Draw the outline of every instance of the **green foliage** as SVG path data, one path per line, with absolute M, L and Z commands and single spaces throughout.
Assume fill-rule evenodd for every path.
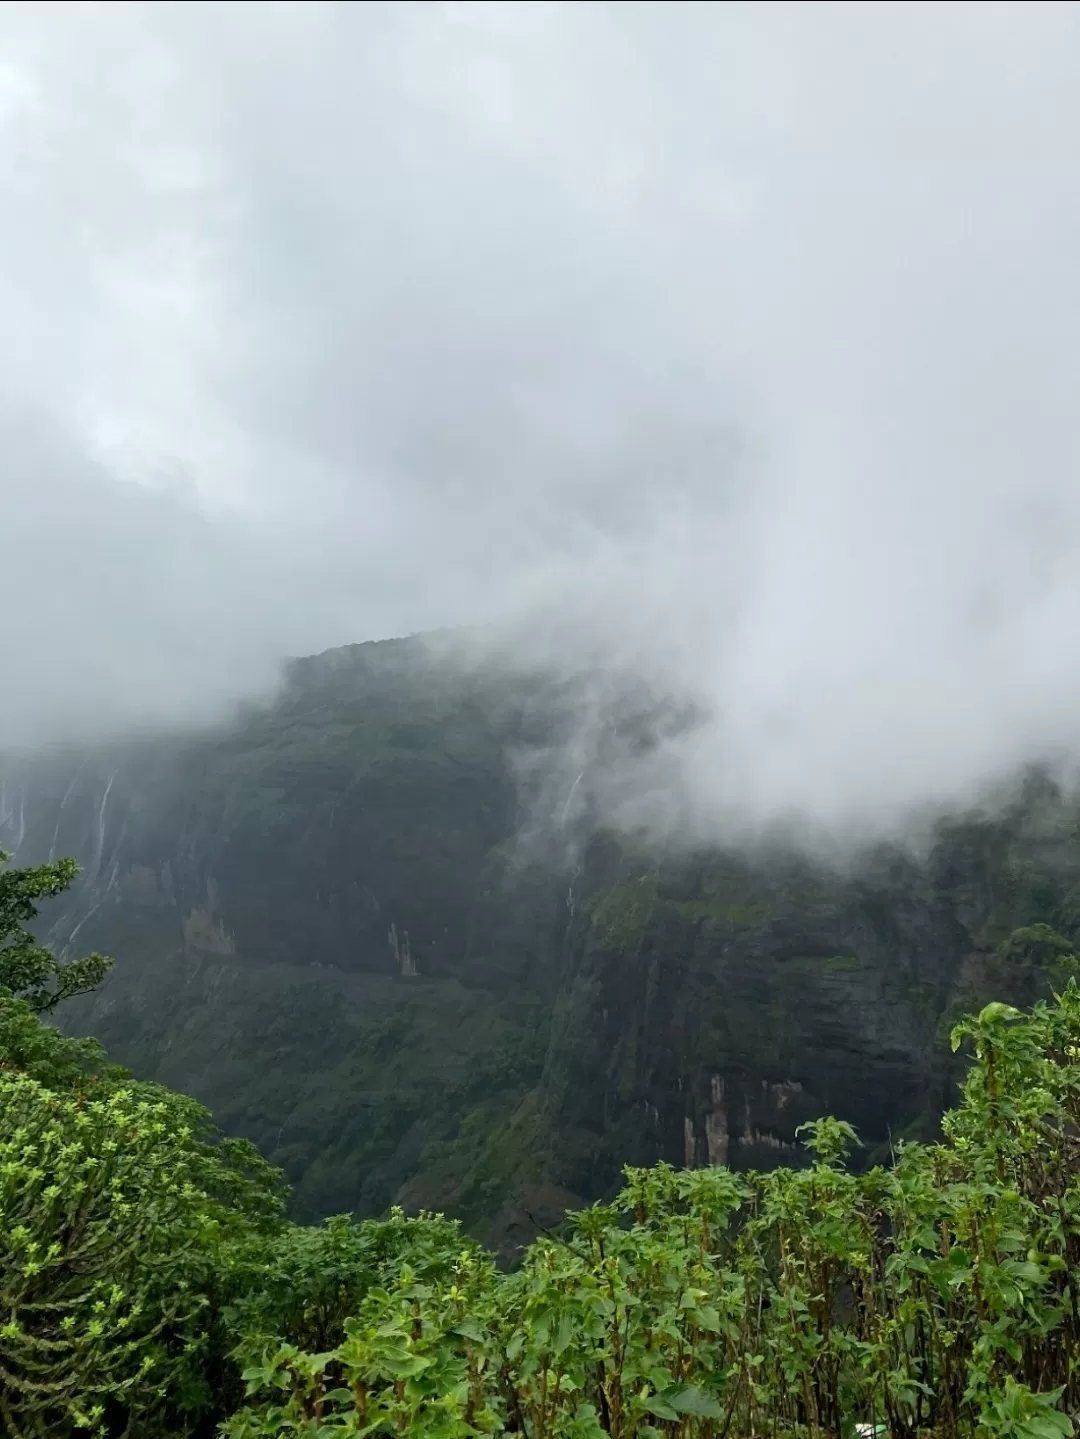
M 354 1223 L 343 1215 L 313 1229 L 283 1223 L 280 1179 L 248 1144 L 223 1139 L 196 1101 L 131 1079 L 90 1042 L 68 1040 L 41 1025 L 34 987 L 0 997 L 0 1432 L 14 1436 L 196 1436 L 216 1430 L 225 1439 L 382 1435 L 462 1439 L 509 1432 L 531 1439 L 822 1439 L 868 1432 L 903 1439 L 1065 1439 L 1080 1405 L 1080 992 L 1074 980 L 1027 1012 L 996 1002 L 954 1026 L 951 1045 L 972 1057 L 959 1106 L 944 1118 L 941 1144 L 899 1144 L 892 1165 L 852 1174 L 844 1162 L 859 1139 L 851 1125 L 828 1116 L 800 1128 L 813 1160 L 805 1168 L 736 1175 L 727 1170 L 628 1169 L 618 1198 L 572 1216 L 565 1237 L 538 1240 L 509 1275 L 441 1215 Z M 1040 969 L 1071 958 L 1054 932 L 1038 926 L 1014 935 L 1000 957 Z
M 199 1156 L 187 1131 L 174 1125 L 168 1107 L 119 1088 L 93 1101 L 52 1092 L 24 1073 L 0 1074 L 0 1420 L 6 1433 L 59 1435 L 80 1431 L 101 1432 L 116 1414 L 164 1422 L 169 1405 L 182 1412 L 202 1399 L 199 1357 L 207 1342 L 208 1287 L 221 1231 L 220 1217 L 198 1184 Z
M 345 1321 L 357 1313 L 368 1291 L 392 1285 L 405 1265 L 422 1281 L 445 1280 L 461 1252 L 477 1247 L 462 1237 L 458 1223 L 426 1214 L 410 1221 L 396 1208 L 387 1220 L 356 1224 L 346 1215 L 332 1217 L 320 1226 L 290 1225 L 278 1231 L 256 1235 L 237 1257 L 238 1272 L 245 1272 L 247 1281 L 229 1316 L 233 1328 L 247 1336 L 266 1336 L 283 1340 L 302 1349 L 321 1351 L 337 1347 L 345 1337 Z
M 860 1145 L 856 1131 L 849 1123 L 830 1117 L 826 1117 L 803 1125 L 795 1133 L 807 1135 L 804 1142 L 807 1149 L 825 1165 L 838 1165 L 845 1161 L 852 1149 Z
M 836 955 L 828 958 L 824 961 L 824 968 L 832 973 L 853 973 L 859 971 L 860 963 L 857 957 L 849 955 Z
M 701 1439 L 768 1434 L 794 1439 L 850 1436 L 867 1424 L 891 1438 L 1045 1439 L 1070 1433 L 1080 1388 L 1080 993 L 1075 984 L 1028 1014 L 994 1003 L 956 1027 L 952 1042 L 973 1052 L 960 1106 L 945 1118 L 941 1145 L 900 1145 L 893 1166 L 853 1175 L 843 1161 L 858 1140 L 850 1125 L 827 1117 L 802 1128 L 814 1161 L 808 1168 L 738 1176 L 726 1170 L 629 1169 L 621 1195 L 573 1216 L 566 1238 L 538 1240 L 509 1275 L 439 1215 L 354 1223 L 342 1215 L 315 1229 L 278 1223 L 275 1188 L 254 1157 L 214 1141 L 198 1105 L 150 1086 L 123 1086 L 99 1070 L 89 1090 L 47 1085 L 14 1067 L 0 1074 L 0 1420 L 11 1434 L 192 1434 L 216 1412 L 225 1439 L 383 1434 L 464 1437 L 513 1431 L 533 1439 Z
M 61 1090 L 86 1090 L 100 1081 L 123 1083 L 130 1080 L 130 1075 L 120 1066 L 110 1064 L 102 1046 L 92 1039 L 68 1037 L 42 1022 L 26 1000 L 6 997 L 0 992 L 0 1069 L 18 1070 L 38 1080 L 47 1088 Z
M 974 1059 L 959 1108 L 946 1118 L 942 1145 L 900 1145 L 893 1167 L 852 1175 L 842 1163 L 857 1138 L 849 1125 L 829 1118 L 804 1127 L 815 1162 L 808 1168 L 737 1176 L 726 1170 L 628 1169 L 626 1186 L 615 1202 L 576 1214 L 567 1238 L 533 1244 L 516 1274 L 502 1275 L 475 1252 L 420 1275 L 408 1262 L 362 1294 L 339 1342 L 317 1353 L 285 1337 L 249 1334 L 241 1343 L 250 1402 L 223 1427 L 228 1439 L 377 1434 L 471 1435 L 512 1431 L 536 1439 L 609 1435 L 624 1439 L 711 1439 L 768 1434 L 796 1439 L 854 1435 L 860 1425 L 891 1438 L 1054 1439 L 1072 1433 L 1080 1386 L 1080 990 L 1072 985 L 1052 1004 L 1040 1004 L 1027 1016 L 998 1003 L 956 1027 L 954 1044 L 971 1043 Z
M 63 858 L 52 863 L 33 868 L 13 869 L 0 872 L 0 995 L 23 997 L 35 1012 L 49 1012 L 65 999 L 95 989 L 111 967 L 111 961 L 95 953 L 73 961 L 62 962 L 46 947 L 39 944 L 26 926 L 36 917 L 38 900 L 55 896 L 68 889 L 78 873 L 78 867 L 73 859 Z M 10 855 L 0 849 L 0 868 L 8 863 Z
M 0 1024 L 0 1041 L 14 1029 L 24 1048 L 39 1056 L 24 1070 L 13 1063 L 10 1049 L 0 1051 L 0 1432 L 14 1435 L 136 1432 L 189 1434 L 196 1416 L 220 1410 L 232 1383 L 224 1311 L 250 1277 L 242 1258 L 280 1228 L 281 1181 L 249 1144 L 222 1138 L 197 1102 L 157 1086 L 122 1080 L 124 1072 L 107 1064 L 90 1073 L 82 1060 L 96 1058 L 93 1048 L 47 1031 L 20 1001 L 6 1002 L 18 1023 Z M 38 1025 L 40 1044 L 33 1046 L 30 1025 Z
M 589 906 L 598 945 L 605 949 L 633 954 L 639 949 L 657 902 L 656 882 L 650 874 L 631 881 L 616 884 L 590 899 Z
M 1015 990 L 1018 984 L 1042 988 L 1044 995 L 1048 985 L 1060 989 L 1080 970 L 1080 960 L 1075 953 L 1076 946 L 1046 923 L 1039 923 L 1015 930 L 997 948 L 991 968 L 994 977 L 999 977 Z
M 38 1014 L 99 978 L 107 963 L 98 957 L 67 967 L 29 940 L 22 926 L 36 914 L 33 900 L 62 890 L 75 871 L 68 861 L 0 876 L 0 922 L 6 943 L 0 954 L 4 984 L 0 991 L 0 1433 L 13 1436 L 85 1434 L 191 1434 L 193 1423 L 233 1406 L 238 1376 L 228 1361 L 224 1309 L 243 1277 L 237 1254 L 280 1226 L 283 1195 L 280 1179 L 249 1143 L 222 1137 L 198 1102 L 157 1085 L 136 1082 L 92 1040 L 68 1038 L 43 1023 Z

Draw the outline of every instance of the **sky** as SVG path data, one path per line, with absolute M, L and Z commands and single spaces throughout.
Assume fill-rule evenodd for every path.
M 1080 9 L 1070 3 L 674 3 L 61 4 L 8 2 L 0 20 L 0 744 L 22 744 L 168 722 L 200 723 L 270 686 L 282 656 L 447 625 L 481 625 L 522 654 L 554 614 L 568 666 L 579 642 L 707 709 L 712 719 L 668 756 L 706 831 L 742 817 L 801 813 L 825 824 L 893 825 L 914 806 L 956 803 L 1019 762 L 1072 753 L 1080 731 L 1080 264 Z

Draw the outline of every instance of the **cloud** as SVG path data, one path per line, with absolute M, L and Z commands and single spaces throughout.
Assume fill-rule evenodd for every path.
M 278 655 L 455 622 L 500 628 L 518 647 L 555 614 L 567 664 L 597 651 L 699 706 L 713 718 L 670 751 L 698 828 L 800 811 L 825 824 L 894 824 L 912 804 L 950 802 L 1025 759 L 1074 748 L 1079 684 L 1071 661 L 1080 609 L 1078 174 L 1080 10 L 1072 4 L 595 4 L 7 5 L 0 13 L 0 537 L 4 740 L 206 714 L 266 685 Z

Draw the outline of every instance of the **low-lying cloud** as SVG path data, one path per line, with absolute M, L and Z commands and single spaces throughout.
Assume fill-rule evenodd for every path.
M 0 743 L 205 719 L 270 686 L 282 655 L 447 624 L 481 625 L 519 659 L 544 652 L 535 635 L 558 633 L 560 665 L 602 654 L 712 717 L 665 749 L 662 787 L 681 786 L 680 815 L 700 832 L 797 813 L 828 826 L 890 827 L 917 806 L 958 802 L 1023 761 L 1075 751 L 1080 680 L 1072 658 L 1080 621 L 1080 189 L 1079 8 L 1072 4 L 669 4 L 8 5 L 0 15 Z

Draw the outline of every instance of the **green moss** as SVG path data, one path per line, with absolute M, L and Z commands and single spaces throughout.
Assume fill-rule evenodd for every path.
M 768 921 L 771 912 L 769 906 L 761 899 L 745 898 L 740 900 L 674 900 L 666 902 L 666 907 L 678 914 L 683 918 L 734 930 L 749 930 L 759 927 Z
M 861 964 L 857 957 L 849 955 L 835 955 L 824 959 L 823 964 L 825 969 L 831 972 L 842 973 L 854 972 L 861 968 Z
M 591 917 L 594 940 L 599 948 L 619 953 L 637 953 L 657 906 L 656 882 L 653 876 L 643 876 L 633 881 L 618 883 L 590 898 L 587 907 Z
M 1012 855 L 991 878 L 992 909 L 978 938 L 981 944 L 989 948 L 999 946 L 1017 929 L 1030 924 L 1053 925 L 1059 921 L 1063 905 L 1061 892 L 1053 878 L 1045 873 L 1031 860 Z
M 829 956 L 813 954 L 792 956 L 787 962 L 787 969 L 791 972 L 805 973 L 809 975 L 834 974 L 849 974 L 862 970 L 862 965 L 856 956 L 841 954 Z

